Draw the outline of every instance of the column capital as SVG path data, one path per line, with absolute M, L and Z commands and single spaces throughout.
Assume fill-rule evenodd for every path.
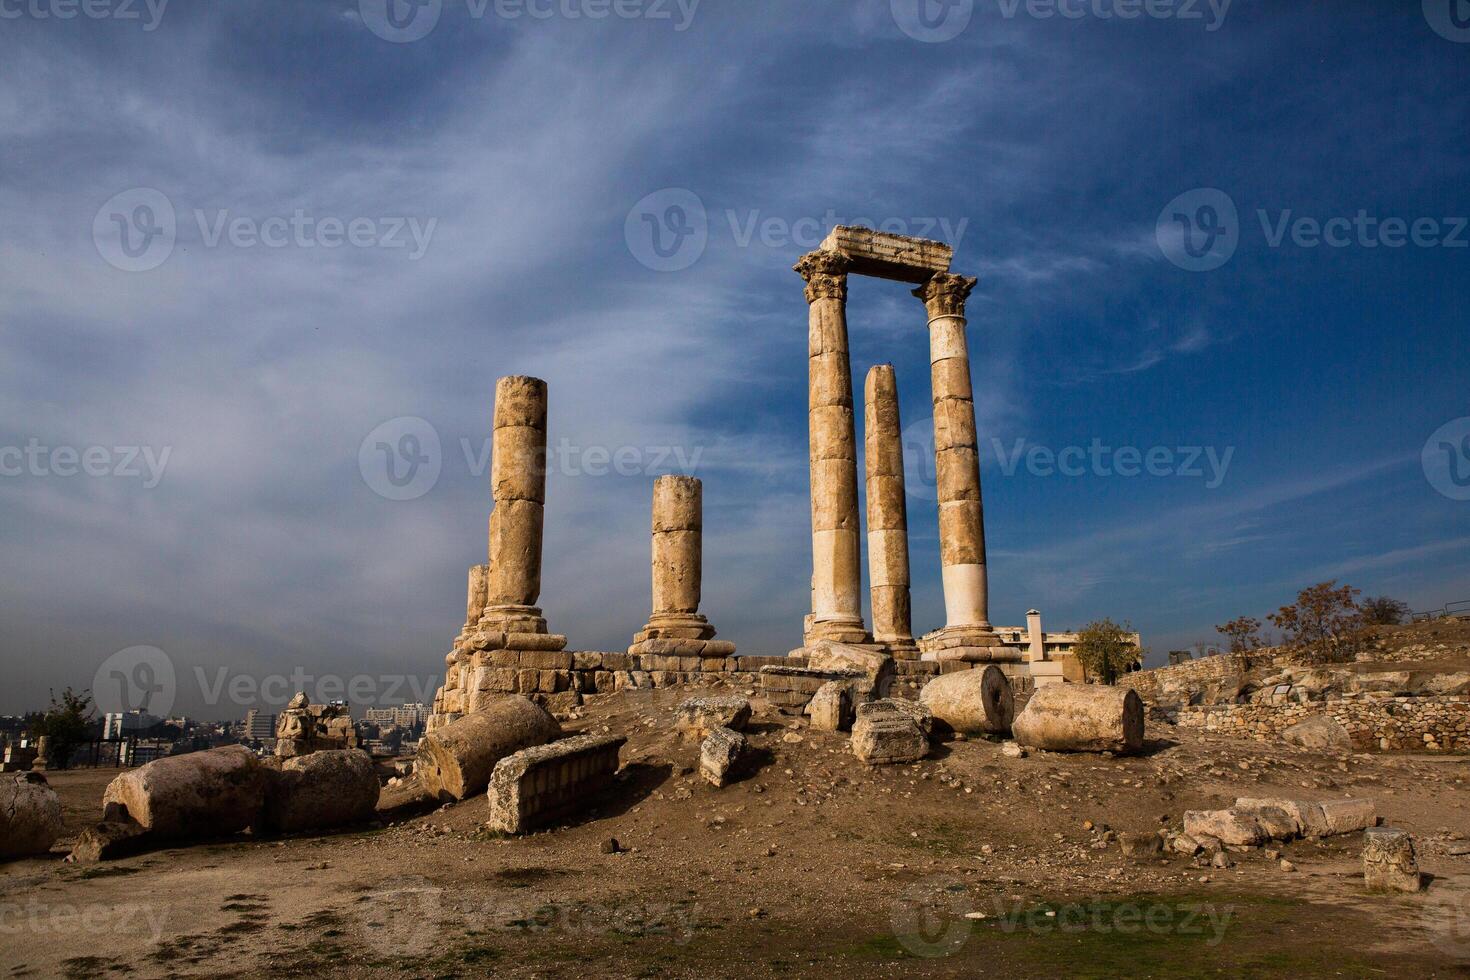
M 793 268 L 807 283 L 805 293 L 808 304 L 822 298 L 835 298 L 845 302 L 847 295 L 847 275 L 850 264 L 848 257 L 838 252 L 816 250 L 801 257 Z
M 931 319 L 948 316 L 964 317 L 966 302 L 979 279 L 950 273 L 937 273 L 925 284 L 913 290 L 913 294 L 924 302 Z

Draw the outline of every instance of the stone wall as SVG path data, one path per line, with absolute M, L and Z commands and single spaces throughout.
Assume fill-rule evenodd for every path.
M 450 677 L 435 702 L 436 721 L 442 724 L 480 707 L 480 702 L 504 694 L 522 694 L 555 710 L 577 703 L 580 695 L 605 694 L 628 689 L 683 687 L 720 687 L 759 691 L 762 667 L 807 667 L 804 657 L 765 657 L 751 656 L 707 657 L 594 652 L 483 650 L 450 667 Z M 896 660 L 892 694 L 915 699 L 925 682 L 940 673 L 982 665 Z
M 1177 665 L 1161 667 L 1127 674 L 1119 679 L 1119 684 L 1134 688 L 1145 701 L 1159 701 L 1171 691 L 1196 691 L 1208 688 L 1257 668 L 1272 668 L 1289 662 L 1289 654 L 1278 649 L 1270 648 L 1244 654 L 1224 654 L 1192 660 Z
M 1310 717 L 1324 715 L 1333 718 L 1347 730 L 1356 749 L 1448 751 L 1470 751 L 1470 696 L 1380 697 L 1354 695 L 1332 700 L 1301 703 L 1264 703 L 1209 705 L 1178 708 L 1176 719 L 1177 725 L 1262 740 L 1277 740 L 1286 729 Z

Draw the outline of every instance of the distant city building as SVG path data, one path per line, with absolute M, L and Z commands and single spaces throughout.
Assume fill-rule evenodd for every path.
M 380 725 L 392 724 L 402 728 L 415 730 L 423 728 L 426 724 L 431 710 L 430 706 L 420 703 L 412 703 L 396 707 L 384 708 L 368 708 L 365 713 L 365 720 Z
M 1030 664 L 1031 674 L 1037 686 L 1060 682 L 1083 683 L 1089 679 L 1085 670 L 1075 657 L 1075 650 L 1080 635 L 1078 631 L 1047 632 L 1043 630 L 1039 610 L 1028 610 L 1026 627 L 1006 626 L 994 627 L 1004 645 L 1020 650 L 1025 661 Z M 1141 634 L 1135 632 L 1128 636 L 1138 649 L 1142 651 Z M 1132 669 L 1140 669 L 1142 665 L 1142 652 Z
M 250 709 L 245 716 L 243 728 L 243 737 L 249 740 L 265 740 L 274 738 L 276 731 L 276 715 L 262 712 L 257 709 Z
M 105 740 L 125 738 L 151 728 L 159 723 L 159 719 L 139 709 L 124 712 L 105 714 L 102 736 Z

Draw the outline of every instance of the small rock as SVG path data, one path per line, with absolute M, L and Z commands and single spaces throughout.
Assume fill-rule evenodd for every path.
M 609 838 L 602 841 L 600 845 L 600 852 L 604 854 L 616 854 L 621 850 L 621 846 L 616 838 Z
M 1294 872 L 1298 870 L 1295 864 L 1289 860 L 1282 858 L 1279 862 L 1280 869 L 1284 872 Z

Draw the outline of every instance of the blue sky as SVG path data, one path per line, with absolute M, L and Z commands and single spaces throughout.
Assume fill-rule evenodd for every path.
M 781 653 L 796 645 L 808 605 L 805 311 L 792 264 L 833 223 L 865 220 L 956 245 L 955 270 L 981 277 L 969 306 L 995 621 L 1019 623 L 1028 607 L 1054 628 L 1130 619 L 1158 660 L 1239 614 L 1261 615 L 1329 577 L 1424 608 L 1470 597 L 1470 503 L 1451 477 L 1470 472 L 1470 10 L 1435 3 L 594 0 L 401 5 L 389 22 L 383 0 L 108 3 L 58 18 L 65 0 L 0 1 L 0 654 L 8 668 L 0 712 L 36 706 L 51 686 L 87 687 L 115 651 L 162 650 L 175 675 L 176 710 L 238 716 L 254 697 L 208 692 L 221 678 L 372 678 L 370 701 L 430 685 L 462 617 L 465 567 L 484 558 L 489 478 L 481 462 L 496 377 L 512 373 L 547 378 L 553 446 L 542 606 L 576 649 L 622 649 L 648 616 L 648 502 L 653 475 L 689 469 L 706 481 L 705 612 L 742 653 Z M 915 628 L 941 626 L 936 516 L 923 445 L 930 413 L 923 309 L 896 283 L 854 280 L 848 308 L 855 384 L 877 362 L 895 363 L 911 448 Z M 420 451 L 424 420 L 438 442 L 437 477 L 399 491 L 374 470 L 375 444 Z M 704 233 L 659 259 L 643 215 L 665 222 L 672 203 Z M 1155 453 L 1155 474 L 1118 475 L 1117 463 Z

